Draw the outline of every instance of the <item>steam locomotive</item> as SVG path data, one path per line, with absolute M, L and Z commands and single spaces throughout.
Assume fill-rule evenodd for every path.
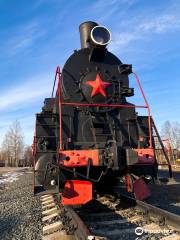
M 105 190 L 114 186 L 121 177 L 127 187 L 127 191 L 134 191 L 136 198 L 141 199 L 148 197 L 150 193 L 145 182 L 146 178 L 156 178 L 157 174 L 157 165 L 154 152 L 154 147 L 151 122 L 150 111 L 138 78 L 135 73 L 136 79 L 145 100 L 145 106 L 140 106 L 148 109 L 148 116 L 139 116 L 136 110 L 136 106 L 126 100 L 134 95 L 134 89 L 129 87 L 129 80 L 128 76 L 132 73 L 132 65 L 124 64 L 113 54 L 107 50 L 107 46 L 111 40 L 111 34 L 108 29 L 92 21 L 88 21 L 81 24 L 79 28 L 80 32 L 81 46 L 81 50 L 75 50 L 73 54 L 67 60 L 61 72 L 58 66 L 55 77 L 58 81 L 56 93 L 50 98 L 46 98 L 41 112 L 36 114 L 36 122 L 34 142 L 33 146 L 34 162 L 34 194 L 60 193 L 63 204 L 84 204 L 91 200 L 95 191 Z

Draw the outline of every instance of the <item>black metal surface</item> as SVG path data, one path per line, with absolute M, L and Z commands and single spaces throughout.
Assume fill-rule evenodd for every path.
M 108 29 L 102 26 L 97 26 L 93 28 L 91 32 L 91 40 L 97 45 L 101 46 L 105 46 L 110 42 L 111 38 L 111 34 L 108 30 Z
M 98 25 L 96 22 L 85 22 L 80 25 L 80 29 L 82 49 L 74 52 L 67 60 L 62 70 L 61 79 L 61 100 L 67 103 L 73 103 L 73 106 L 62 105 L 62 145 L 64 150 L 79 150 L 98 149 L 99 157 L 99 165 L 95 170 L 91 164 L 87 165 L 86 168 L 80 167 L 73 169 L 69 168 L 69 172 L 62 169 L 65 179 L 71 180 L 78 176 L 78 179 L 85 179 L 97 181 L 104 179 L 104 172 L 108 176 L 109 170 L 111 170 L 111 177 L 119 177 L 126 174 L 129 170 L 127 166 L 131 166 L 131 172 L 140 176 L 146 174 L 154 176 L 156 171 L 151 170 L 152 166 L 137 167 L 138 171 L 134 167 L 139 157 L 131 153 L 130 149 L 145 148 L 149 148 L 149 141 L 148 116 L 139 116 L 133 104 L 128 102 L 127 98 L 134 95 L 134 91 L 129 85 L 129 79 L 128 75 L 132 72 L 132 65 L 124 64 L 117 57 L 106 49 L 91 45 L 90 36 L 91 29 Z M 59 110 L 58 93 L 55 98 L 46 98 L 41 113 L 36 115 L 36 149 L 35 162 L 37 163 L 42 156 L 52 153 L 58 163 L 59 144 L 60 140 L 59 123 Z M 103 103 L 110 104 L 121 104 L 131 106 L 130 108 L 102 107 L 93 107 L 89 106 L 85 107 L 77 107 L 74 103 L 97 104 Z M 101 82 L 94 87 L 92 85 L 93 81 Z M 44 177 L 42 173 L 39 172 L 39 176 Z M 95 88 L 95 94 L 92 93 Z M 51 173 L 48 179 L 51 179 Z M 102 91 L 98 91 L 99 87 Z
M 81 48 L 88 48 L 90 45 L 91 40 L 90 39 L 90 33 L 93 28 L 93 27 L 98 26 L 98 24 L 94 22 L 90 21 L 82 23 L 79 27 L 80 35 L 81 44 Z

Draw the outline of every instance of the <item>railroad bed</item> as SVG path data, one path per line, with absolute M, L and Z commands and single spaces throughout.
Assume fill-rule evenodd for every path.
M 169 215 L 168 211 L 165 218 L 164 212 L 159 213 L 158 209 L 151 210 L 151 205 L 142 205 L 140 201 L 137 208 L 135 207 L 132 199 L 127 200 L 123 199 L 119 202 L 119 197 L 110 196 L 97 196 L 97 200 L 95 200 L 83 207 L 77 207 L 73 209 L 68 207 L 61 206 L 59 203 L 60 199 L 57 195 L 50 195 L 39 197 L 34 197 L 32 193 L 32 184 L 33 174 L 28 170 L 23 170 L 14 175 L 17 177 L 12 181 L 5 182 L 4 187 L 0 189 L 0 239 L 5 240 L 52 240 L 64 239 L 68 240 L 81 239 L 90 239 L 88 240 L 99 239 L 134 239 L 152 239 L 175 240 L 180 239 L 178 229 L 180 225 L 173 224 L 180 223 L 179 216 Z M 4 177 L 8 178 L 9 174 Z
M 1 180 L 4 180 L 0 184 L 0 240 L 41 240 L 42 236 L 41 231 L 42 233 L 41 212 L 42 212 L 41 205 L 39 197 L 34 197 L 32 193 L 32 186 L 33 176 L 32 172 L 28 169 L 22 169 L 18 168 L 10 172 L 10 169 L 8 169 L 1 174 Z
M 65 207 L 58 204 L 58 199 L 50 194 L 45 196 L 41 197 L 43 212 L 43 233 L 44 237 L 43 240 L 58 239 L 79 239 L 84 240 L 89 239 L 93 240 L 108 239 L 112 240 L 119 239 L 145 239 L 180 240 L 180 217 L 143 202 L 138 201 L 136 206 L 134 199 L 128 198 L 125 196 L 121 196 L 122 202 L 112 196 L 100 197 L 83 207 L 73 209 L 69 207 Z M 56 233 L 52 232 L 56 231 Z

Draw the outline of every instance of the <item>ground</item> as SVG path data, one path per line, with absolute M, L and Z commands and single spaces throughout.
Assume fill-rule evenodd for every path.
M 32 172 L 27 169 L 10 169 L 0 168 L 0 239 L 5 240 L 40 240 L 41 238 L 42 227 L 41 224 L 41 207 L 40 202 L 38 197 L 34 197 L 32 190 L 32 186 L 33 176 Z M 3 184 L 3 180 L 8 180 L 6 181 Z
M 32 192 L 33 174 L 32 169 L 24 168 L 0 168 L 0 239 L 5 240 L 38 240 L 42 239 L 41 232 L 42 234 L 41 211 L 41 206 L 40 202 L 39 197 L 35 197 Z M 175 171 L 173 175 L 174 179 L 169 181 L 164 181 L 155 185 L 151 183 L 149 186 L 153 195 L 146 201 L 155 205 L 179 215 L 180 215 L 180 172 Z M 168 177 L 168 170 L 161 170 L 158 175 L 162 178 Z
M 176 170 L 177 171 L 173 171 L 173 179 L 168 179 L 168 181 L 166 181 L 169 176 L 168 175 L 168 170 L 160 170 L 159 173 L 159 177 L 162 178 L 162 182 L 156 185 L 152 184 L 149 185 L 152 194 L 151 197 L 146 201 L 164 209 L 172 212 L 176 214 L 180 215 L 180 172 Z

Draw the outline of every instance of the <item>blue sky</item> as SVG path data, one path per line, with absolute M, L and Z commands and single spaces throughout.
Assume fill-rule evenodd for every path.
M 0 0 L 0 128 L 1 142 L 6 131 L 13 121 L 19 120 L 23 130 L 26 144 L 31 144 L 33 135 L 35 118 L 35 113 L 40 111 L 44 98 L 50 96 L 52 89 L 54 73 L 57 65 L 63 66 L 66 60 L 73 51 L 80 48 L 79 33 L 78 27 L 81 22 L 89 20 L 95 21 L 102 25 L 106 26 L 112 33 L 112 41 L 108 48 L 120 58 L 123 63 L 132 64 L 134 69 L 138 74 L 151 108 L 152 113 L 159 129 L 160 129 L 165 120 L 176 121 L 180 120 L 180 32 L 180 0 L 153 0 L 149 1 L 141 0 L 74 0 L 70 1 L 60 0 L 20 0 L 16 1 L 8 0 Z M 138 103 L 141 102 L 138 90 L 135 88 L 136 98 L 133 99 Z M 133 77 L 130 77 L 130 86 L 135 86 Z

